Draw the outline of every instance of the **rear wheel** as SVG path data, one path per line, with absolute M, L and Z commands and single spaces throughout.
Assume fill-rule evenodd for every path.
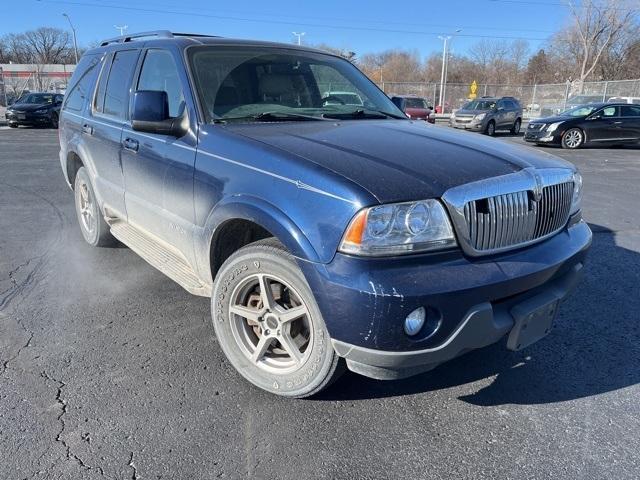
M 520 131 L 521 125 L 521 119 L 518 118 L 514 123 L 514 124 L 510 130 L 511 134 L 518 135 Z
M 572 128 L 563 133 L 562 137 L 561 142 L 563 148 L 572 149 L 576 149 L 582 146 L 584 142 L 584 133 L 578 128 Z
M 492 119 L 488 124 L 486 128 L 485 133 L 490 136 L 494 136 L 495 134 L 495 130 L 496 128 L 495 123 Z
M 54 113 L 53 112 L 51 119 L 51 127 L 55 129 L 57 129 L 59 125 L 59 121 L 58 114 Z
M 85 167 L 81 167 L 77 172 L 74 184 L 75 205 L 78 220 L 82 234 L 86 242 L 93 246 L 110 246 L 117 242 L 110 233 L 110 229 L 103 217 L 87 172 Z
M 327 386 L 343 372 L 338 368 L 340 359 L 333 350 L 323 319 L 308 284 L 294 259 L 276 239 L 266 239 L 249 245 L 239 250 L 224 263 L 214 281 L 212 300 L 212 317 L 216 334 L 220 345 L 227 358 L 240 374 L 255 385 L 271 393 L 288 397 L 301 398 L 315 394 Z

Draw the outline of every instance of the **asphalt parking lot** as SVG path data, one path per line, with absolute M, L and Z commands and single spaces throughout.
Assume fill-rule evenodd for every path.
M 564 306 L 551 336 L 519 353 L 508 352 L 501 343 L 466 355 L 423 375 L 397 382 L 377 382 L 348 373 L 322 395 L 308 400 L 284 400 L 249 386 L 227 363 L 212 334 L 208 299 L 191 296 L 126 248 L 94 249 L 85 244 L 76 223 L 72 194 L 63 181 L 57 155 L 57 133 L 53 129 L 0 129 L 0 478 L 129 479 L 160 479 L 259 478 L 263 479 L 584 478 L 639 479 L 640 473 L 640 148 L 585 149 L 577 151 L 543 148 L 577 164 L 585 178 L 584 216 L 594 229 L 594 242 L 584 282 Z M 524 143 L 521 138 L 502 134 L 496 141 Z

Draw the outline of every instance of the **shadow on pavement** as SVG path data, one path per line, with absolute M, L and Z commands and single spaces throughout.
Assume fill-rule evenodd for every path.
M 588 259 L 585 278 L 572 295 L 562 306 L 554 329 L 548 337 L 520 352 L 509 352 L 502 342 L 486 348 L 474 351 L 442 365 L 430 372 L 406 379 L 387 382 L 373 380 L 348 372 L 334 386 L 316 396 L 313 400 L 354 400 L 426 393 L 481 381 L 483 386 L 475 393 L 458 398 L 473 405 L 491 406 L 505 404 L 543 404 L 577 399 L 605 393 L 634 385 L 640 382 L 640 292 L 640 253 L 616 246 L 614 232 L 597 225 L 591 225 L 594 235 L 593 246 Z

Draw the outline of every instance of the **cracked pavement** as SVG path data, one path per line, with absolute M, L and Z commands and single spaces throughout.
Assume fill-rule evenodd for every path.
M 544 148 L 577 164 L 585 178 L 584 213 L 594 230 L 594 243 L 584 282 L 563 308 L 551 336 L 521 352 L 511 353 L 501 344 L 467 354 L 426 374 L 398 382 L 377 382 L 348 373 L 326 392 L 310 400 L 282 400 L 251 387 L 227 363 L 212 334 L 208 299 L 191 296 L 126 248 L 94 249 L 83 243 L 76 221 L 72 194 L 64 184 L 58 160 L 56 131 L 41 129 L 0 130 L 0 456 L 0 479 L 148 479 L 271 478 L 286 479 L 511 478 L 599 478 L 634 479 L 640 477 L 640 244 L 640 149 L 593 149 L 574 151 Z M 502 135 L 498 141 L 521 143 L 521 139 Z

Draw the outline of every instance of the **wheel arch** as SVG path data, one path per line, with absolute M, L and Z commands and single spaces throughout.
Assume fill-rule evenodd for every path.
M 66 167 L 66 171 L 67 179 L 72 189 L 74 189 L 74 185 L 76 176 L 79 169 L 85 165 L 81 157 L 75 151 L 71 150 L 67 153 Z

